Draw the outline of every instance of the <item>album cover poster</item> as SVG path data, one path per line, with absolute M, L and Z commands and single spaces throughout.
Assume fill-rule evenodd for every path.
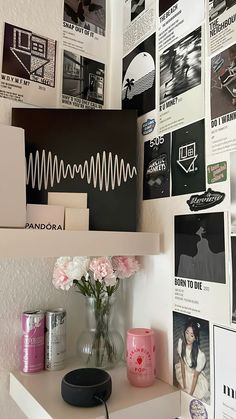
M 152 199 L 168 197 L 170 196 L 170 144 L 171 138 L 170 134 L 167 134 L 163 136 L 158 136 L 144 142 L 144 158 L 143 181 L 143 199 Z
M 161 51 L 165 49 L 172 44 L 176 42 L 180 39 L 187 33 L 192 32 L 190 31 L 200 26 L 204 19 L 204 0 L 199 0 L 195 2 L 187 0 L 181 0 L 173 2 L 169 2 L 165 0 L 159 0 L 159 9 L 164 12 L 159 15 L 159 50 Z M 166 10 L 166 6 L 171 3 L 170 7 Z
M 66 107 L 75 107 L 83 109 L 101 109 L 104 104 L 105 67 L 104 64 L 68 51 L 64 51 L 63 72 L 62 99 L 62 104 Z
M 172 155 L 171 159 L 172 181 L 172 196 L 188 194 L 203 191 L 204 191 L 206 183 L 205 180 L 205 126 L 204 119 L 177 130 L 172 133 Z
M 107 9 L 106 0 L 64 0 L 63 36 L 63 45 L 65 49 L 69 49 L 75 52 L 85 54 L 95 58 L 102 59 L 103 61 L 107 59 L 108 40 L 106 27 Z
M 5 23 L 4 31 L 3 50 L 0 87 L 0 97 L 21 102 L 39 106 L 56 106 L 55 72 L 56 70 L 56 41 L 41 35 L 35 33 L 27 29 Z
M 137 109 L 138 117 L 155 109 L 155 88 L 156 84 L 155 79 L 155 33 L 139 45 L 123 59 L 122 100 L 122 109 Z
M 173 312 L 173 384 L 191 397 L 209 405 L 211 401 L 210 386 L 210 355 L 209 322 L 201 318 L 177 312 Z
M 207 18 L 209 26 L 208 30 L 209 46 L 209 53 L 214 54 L 229 45 L 236 41 L 236 0 L 207 0 L 208 14 L 208 18 Z
M 234 233 L 235 234 L 231 234 L 231 247 L 232 267 L 232 288 L 231 286 L 232 294 L 232 323 L 236 324 L 236 234 Z
M 190 123 L 195 120 L 198 120 L 204 117 L 204 71 L 201 70 L 204 68 L 204 41 L 203 27 L 199 27 L 163 51 L 160 56 L 160 91 L 159 95 L 160 115 L 160 132 L 163 133 L 172 131 Z
M 235 387 L 236 367 L 235 355 L 236 339 L 236 331 L 231 330 L 215 325 L 213 327 L 214 351 L 214 419 L 236 418 L 236 399 L 235 395 L 236 391 Z
M 90 230 L 136 231 L 137 191 L 137 111 L 105 110 L 98 112 L 94 110 L 50 109 L 23 109 L 13 108 L 12 115 L 12 125 L 25 128 L 26 154 L 27 203 L 47 204 L 47 192 L 83 192 L 88 194 L 88 207 L 90 211 Z
M 144 40 L 156 31 L 156 0 L 123 0 L 123 55 L 125 56 Z
M 230 154 L 230 203 L 231 223 L 231 228 L 232 230 L 233 228 L 236 233 L 236 169 L 235 171 L 236 165 L 236 151 L 235 151 L 231 153 Z
M 228 224 L 227 212 L 206 212 L 201 213 L 182 215 L 176 215 L 174 221 L 174 265 L 175 273 L 173 292 L 173 298 L 174 310 L 183 312 L 187 314 L 193 314 L 211 319 L 228 322 L 230 309 L 229 304 L 229 286 L 228 269 L 226 269 L 229 263 L 229 244 L 227 240 Z M 223 314 L 218 308 L 223 305 L 225 309 Z
M 210 148 L 209 152 L 213 154 L 231 151 L 236 149 L 236 136 L 234 126 L 236 115 L 236 43 L 218 54 L 211 59 L 210 87 L 211 123 L 211 131 Z

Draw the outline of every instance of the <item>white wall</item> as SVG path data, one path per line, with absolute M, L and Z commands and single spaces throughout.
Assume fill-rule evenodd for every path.
M 1 339 L 0 344 L 0 399 L 1 419 L 23 419 L 23 415 L 8 394 L 9 371 L 19 367 L 20 337 L 20 313 L 27 309 L 64 306 L 68 313 L 68 346 L 71 353 L 74 349 L 76 337 L 81 329 L 83 321 L 83 304 L 82 297 L 72 292 L 64 293 L 55 290 L 51 284 L 51 277 L 54 259 L 0 259 L 0 275 L 1 279 L 0 296 Z M 172 216 L 167 211 L 168 205 L 167 200 L 152 203 L 146 201 L 143 205 L 143 217 L 140 224 L 143 230 L 165 232 L 165 242 L 162 247 L 163 254 L 155 257 L 148 257 L 143 259 L 145 271 L 137 275 L 133 282 L 133 293 L 129 291 L 130 300 L 126 299 L 126 309 L 129 314 L 133 310 L 133 326 L 150 326 L 158 331 L 158 376 L 171 383 L 172 349 L 168 346 L 168 341 L 171 337 L 171 310 L 170 283 L 172 264 L 172 252 L 170 246 Z M 0 0 L 0 17 L 1 30 L 3 30 L 1 21 L 5 21 L 34 31 L 60 41 L 62 21 L 63 5 L 63 0 Z M 115 42 L 113 46 L 112 66 L 109 78 L 110 84 L 108 102 L 111 108 L 120 108 L 120 92 L 121 70 L 120 63 L 122 35 L 121 30 L 121 24 L 122 20 L 121 11 L 122 2 L 116 0 L 113 11 L 112 24 Z M 0 99 L 0 123 L 11 124 L 11 106 L 19 106 L 16 102 Z M 60 74 L 60 50 L 57 65 L 57 78 Z M 2 40 L 0 35 L 0 46 Z

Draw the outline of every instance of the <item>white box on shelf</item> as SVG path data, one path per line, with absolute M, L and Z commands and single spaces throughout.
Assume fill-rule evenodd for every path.
M 52 230 L 64 230 L 64 207 L 62 206 L 51 205 L 31 204 L 27 204 L 27 211 L 26 228 L 29 229 Z
M 19 227 L 24 228 L 26 219 L 26 189 L 25 166 L 25 152 L 24 129 L 8 126 L 0 125 L 0 145 L 1 149 L 0 156 L 0 194 L 1 198 L 0 215 L 0 227 Z
M 59 205 L 70 208 L 87 208 L 87 193 L 82 193 L 52 192 L 48 192 L 48 204 L 51 205 Z
M 65 230 L 76 230 L 85 231 L 89 230 L 89 209 L 69 208 L 65 208 Z

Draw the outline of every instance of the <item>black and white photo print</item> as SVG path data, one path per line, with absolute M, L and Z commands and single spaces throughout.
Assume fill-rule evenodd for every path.
M 209 0 L 209 21 L 211 21 L 215 19 L 219 16 L 224 12 L 231 8 L 232 6 L 236 5 L 236 0 Z
M 106 21 L 106 0 L 64 0 L 64 21 L 77 25 L 83 28 L 99 34 L 105 37 Z
M 223 212 L 216 212 L 214 213 L 202 213 L 191 215 L 179 215 L 175 216 L 174 226 L 175 236 L 175 276 L 179 277 L 211 282 L 216 283 L 226 283 L 225 262 L 225 225 Z
M 145 0 L 131 0 L 131 21 L 135 19 L 139 14 L 145 10 Z
M 155 33 L 139 45 L 123 59 L 123 73 L 122 96 L 122 109 L 137 109 L 138 113 L 138 116 L 145 114 L 155 108 Z
M 160 104 L 162 104 L 168 100 L 186 92 L 201 84 L 201 46 L 202 40 L 201 27 L 200 27 L 187 35 L 164 51 L 160 56 Z
M 63 81 L 62 94 L 74 98 L 71 103 L 78 107 L 82 107 L 81 104 L 85 103 L 89 106 L 89 102 L 96 103 L 102 105 L 104 104 L 104 88 L 105 66 L 104 64 L 68 51 L 64 51 L 63 72 Z M 63 97 L 63 99 L 66 103 L 67 98 Z
M 172 170 L 172 194 L 173 196 L 205 191 L 205 124 L 203 119 L 173 132 L 172 135 L 172 160 L 171 164 Z

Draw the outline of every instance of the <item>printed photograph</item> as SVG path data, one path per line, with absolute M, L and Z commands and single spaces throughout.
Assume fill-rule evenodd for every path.
M 231 246 L 232 264 L 232 322 L 235 323 L 236 323 L 236 235 L 232 235 L 231 238 Z
M 99 34 L 105 37 L 106 13 L 106 0 L 64 0 L 64 21 L 77 25 L 91 31 Z
M 219 16 L 224 12 L 229 9 L 233 6 L 236 5 L 236 0 L 209 0 L 209 20 L 211 21 L 218 17 Z
M 131 21 L 135 19 L 139 14 L 145 10 L 145 0 L 131 0 Z
M 224 212 L 217 212 L 215 213 L 203 213 L 187 215 L 181 215 L 175 216 L 174 226 L 175 232 L 175 276 L 185 278 L 216 283 L 226 283 L 225 264 L 225 233 Z
M 209 339 L 209 322 L 205 320 L 176 312 L 173 312 L 173 381 L 174 385 L 194 398 L 210 404 L 210 362 Z
M 155 33 L 140 44 L 123 59 L 123 73 L 122 96 L 122 109 L 137 109 L 138 112 L 138 116 L 145 114 L 155 108 Z
M 143 183 L 143 199 L 153 199 L 166 197 L 170 196 L 170 134 L 167 134 L 163 136 L 156 137 L 144 143 L 144 160 Z
M 172 6 L 176 3 L 178 2 L 175 0 L 159 0 L 159 16 L 160 16 L 164 13 Z
M 62 93 L 69 96 L 80 98 L 85 100 L 103 105 L 104 103 L 104 77 L 105 65 L 96 61 L 75 54 L 68 51 L 64 51 L 63 72 L 63 88 Z
M 55 73 L 56 51 L 56 41 L 36 34 L 26 29 L 21 28 L 5 23 L 4 40 L 3 50 L 2 71 L 3 73 L 39 83 L 43 84 L 50 87 L 55 87 Z
M 201 83 L 201 53 L 202 49 L 201 44 L 202 39 L 201 32 L 201 27 L 186 36 L 176 43 L 171 46 L 162 53 L 160 57 L 160 104 L 162 104 L 168 100 L 186 92 L 187 91 L 197 86 Z
M 199 121 L 172 132 L 172 156 L 171 160 L 172 176 L 172 196 L 181 195 L 203 191 L 204 191 L 206 186 L 205 173 L 205 124 L 203 119 Z
M 236 44 L 235 44 L 228 48 L 224 51 L 212 58 L 211 63 L 211 119 L 214 119 L 223 115 L 227 114 L 236 110 Z

